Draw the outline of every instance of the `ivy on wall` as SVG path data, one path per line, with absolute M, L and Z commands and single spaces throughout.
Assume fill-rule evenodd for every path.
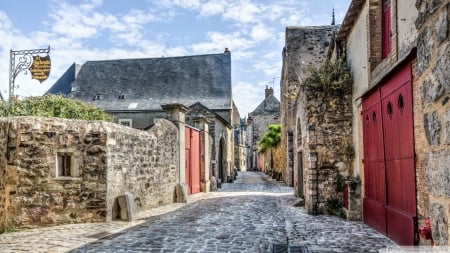
M 351 93 L 352 89 L 352 84 L 353 80 L 350 72 L 345 66 L 343 57 L 336 59 L 327 59 L 321 66 L 317 68 L 311 67 L 309 70 L 310 75 L 306 78 L 302 84 L 303 85 L 310 87 L 316 90 L 328 93 L 339 94 L 347 94 Z
M 70 99 L 55 95 L 48 95 L 44 96 L 29 97 L 23 100 L 19 100 L 13 99 L 10 103 L 4 102 L 0 102 L 0 117 L 21 116 L 55 117 L 69 119 L 92 120 L 98 120 L 110 122 L 112 121 L 112 117 L 99 108 L 82 102 L 77 100 Z

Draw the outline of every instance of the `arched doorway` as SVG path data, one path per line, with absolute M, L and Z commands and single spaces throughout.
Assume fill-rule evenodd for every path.
M 225 142 L 223 138 L 221 138 L 219 144 L 218 163 L 218 176 L 222 183 L 226 181 L 224 181 L 225 176 L 224 176 L 226 165 L 225 153 Z

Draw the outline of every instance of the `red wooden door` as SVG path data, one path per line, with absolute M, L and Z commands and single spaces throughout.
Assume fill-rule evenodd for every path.
M 192 193 L 196 193 L 200 192 L 200 132 L 196 130 L 192 129 L 191 130 L 191 189 Z
M 414 150 L 413 119 L 411 75 L 411 67 L 409 65 L 400 71 L 381 88 L 381 101 L 383 113 L 383 129 L 385 144 L 385 156 L 387 187 L 387 228 L 388 236 L 395 241 L 403 245 L 414 245 L 414 220 L 416 216 L 416 192 L 415 181 Z
M 414 152 L 413 119 L 411 73 L 411 65 L 407 65 L 400 70 L 379 89 L 363 101 L 364 139 L 364 177 L 365 181 L 364 212 L 364 222 L 380 231 L 401 245 L 411 245 L 415 243 L 416 196 Z M 372 112 L 372 118 L 369 117 Z
M 191 129 L 187 127 L 185 129 L 185 181 L 188 195 L 192 193 L 191 180 L 191 133 Z
M 382 122 L 380 95 L 378 91 L 363 101 L 363 133 L 364 137 L 363 141 L 364 147 L 364 183 L 365 194 L 363 200 L 363 219 L 365 223 L 373 227 L 382 233 L 386 235 L 386 215 L 385 211 L 386 201 L 386 188 L 384 154 L 384 146 Z
M 187 190 L 188 194 L 192 194 L 200 192 L 200 131 L 187 127 L 185 129 L 185 159 L 186 161 L 185 174 Z

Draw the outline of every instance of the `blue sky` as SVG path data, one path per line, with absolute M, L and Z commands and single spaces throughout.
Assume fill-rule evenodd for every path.
M 49 79 L 41 83 L 36 80 L 31 80 L 30 74 L 20 74 L 16 79 L 17 88 L 15 92 L 19 96 L 42 95 L 65 71 L 74 62 L 81 64 L 89 60 L 132 58 L 148 58 L 222 53 L 226 47 L 231 50 L 232 68 L 233 98 L 237 105 L 242 117 L 253 110 L 264 98 L 264 87 L 273 86 L 276 95 L 279 99 L 279 86 L 282 61 L 281 55 L 284 44 L 285 26 L 330 25 L 332 8 L 335 8 L 337 24 L 342 22 L 351 0 L 280 0 L 276 1 L 258 0 L 214 0 L 210 1 L 198 0 L 67 0 L 23 0 L 19 1 L 1 0 L 0 5 L 0 90 L 4 97 L 8 97 L 8 74 L 10 49 L 19 50 L 51 47 L 52 68 Z

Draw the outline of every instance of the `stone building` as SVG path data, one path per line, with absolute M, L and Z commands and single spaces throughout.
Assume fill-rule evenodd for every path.
M 281 76 L 281 113 L 282 135 L 281 145 L 283 149 L 284 173 L 284 181 L 294 186 L 296 196 L 305 198 L 305 203 L 309 213 L 319 213 L 324 211 L 326 201 L 335 191 L 329 179 L 335 177 L 336 172 L 331 173 L 340 162 L 336 154 L 326 151 L 341 140 L 332 138 L 334 133 L 342 133 L 342 139 L 348 133 L 339 129 L 334 125 L 344 121 L 347 112 L 340 112 L 342 100 L 336 99 L 329 101 L 324 95 L 304 88 L 302 81 L 308 76 L 310 68 L 319 66 L 325 61 L 331 48 L 333 35 L 337 32 L 338 26 L 320 26 L 316 27 L 287 27 L 285 46 L 283 50 L 283 66 Z M 342 115 L 342 119 L 337 118 Z
M 326 121 L 327 114 L 321 113 L 322 117 L 296 122 L 296 115 L 308 115 L 312 108 L 330 108 L 329 98 L 310 97 L 300 83 L 307 73 L 302 70 L 302 63 L 310 63 L 302 58 L 306 54 L 298 54 L 298 60 L 291 61 L 295 54 L 288 49 L 307 47 L 307 36 L 296 42 L 289 39 L 287 30 L 282 87 L 282 98 L 288 98 L 293 94 L 289 89 L 292 85 L 297 103 L 287 99 L 282 102 L 282 119 L 286 126 L 284 144 L 289 151 L 289 136 L 293 135 L 294 155 L 313 145 L 317 149 L 319 143 L 329 135 L 349 141 L 354 152 L 354 158 L 344 163 L 334 163 L 333 168 L 339 172 L 346 171 L 343 198 L 344 205 L 348 219 L 357 219 L 362 217 L 363 221 L 402 245 L 430 245 L 430 241 L 420 240 L 419 230 L 425 231 L 426 219 L 430 219 L 432 236 L 436 245 L 449 245 L 448 221 L 450 200 L 448 175 L 450 151 L 448 139 L 450 126 L 448 77 L 450 60 L 450 1 L 417 0 L 413 5 L 410 0 L 353 0 L 341 25 L 335 36 L 331 36 L 329 53 L 320 49 L 307 55 L 319 55 L 318 61 L 326 57 L 344 57 L 347 67 L 351 71 L 353 79 L 352 96 L 349 104 L 338 105 L 345 115 L 331 134 L 325 131 L 323 122 L 318 133 L 316 124 L 312 127 L 303 123 Z M 317 152 L 299 156 L 304 159 L 293 159 L 294 175 L 303 175 L 305 202 L 309 212 L 308 199 L 320 202 L 320 195 L 325 193 L 327 185 L 319 185 L 318 190 L 310 189 L 314 176 L 321 179 L 320 174 L 308 173 L 309 169 L 319 166 L 328 151 L 333 153 L 336 159 L 345 157 L 330 146 L 323 153 Z M 350 129 L 342 136 L 339 126 L 343 129 Z M 296 193 L 300 194 L 301 187 L 296 186 Z M 300 125 L 300 129 L 294 128 L 295 124 Z M 331 181 L 331 177 L 322 180 Z M 326 36 L 326 31 L 320 36 Z
M 182 140 L 185 130 L 184 111 L 181 105 L 164 105 L 170 121 L 163 119 L 159 120 L 148 130 L 143 131 L 111 123 L 95 121 L 70 120 L 55 118 L 17 117 L 0 119 L 0 141 L 5 148 L 0 153 L 0 230 L 28 228 L 72 223 L 95 222 L 103 222 L 117 219 L 132 220 L 135 212 L 175 202 L 186 201 L 185 191 L 189 176 L 184 169 L 186 142 Z M 207 126 L 204 120 L 198 118 L 197 125 L 201 130 L 200 136 L 207 136 Z M 206 187 L 209 174 L 203 168 L 200 185 Z M 199 163 L 205 165 L 210 161 L 206 154 Z M 203 147 L 209 147 L 202 142 Z
M 238 110 L 233 108 L 231 82 L 231 52 L 226 49 L 224 53 L 219 54 L 199 55 L 179 57 L 169 57 L 138 59 L 130 59 L 95 61 L 89 61 L 81 65 L 74 64 L 66 72 L 48 91 L 49 94 L 59 94 L 95 105 L 114 117 L 114 122 L 139 129 L 146 129 L 165 116 L 165 112 L 159 105 L 171 103 L 183 104 L 189 108 L 187 115 L 188 123 L 192 124 L 191 120 L 201 115 L 206 116 L 209 120 L 209 133 L 211 137 L 210 147 L 211 167 L 211 175 L 224 181 L 231 175 L 234 163 L 233 111 Z
M 239 171 L 246 171 L 247 169 L 247 145 L 246 147 L 247 139 L 247 130 L 246 119 L 241 119 L 239 120 L 240 124 L 236 124 L 234 127 L 235 148 L 234 153 L 235 151 L 235 168 Z
M 248 161 L 248 169 L 253 170 L 260 170 L 265 171 L 270 170 L 274 170 L 276 166 L 272 162 L 271 156 L 266 159 L 258 158 L 263 155 L 258 152 L 258 143 L 267 130 L 269 125 L 276 124 L 280 124 L 280 102 L 274 95 L 274 91 L 272 87 L 265 87 L 265 99 L 257 106 L 255 110 L 248 114 L 247 125 L 247 140 L 249 148 Z
M 450 84 L 449 80 L 450 66 L 450 0 L 432 1 L 417 0 L 416 5 L 419 14 L 415 20 L 415 27 L 417 31 L 417 63 L 413 61 L 413 71 L 418 73 L 413 76 L 414 128 L 415 156 L 417 193 L 417 210 L 420 226 L 425 224 L 424 218 L 429 218 L 431 222 L 431 229 L 434 240 L 437 245 L 450 245 L 448 222 L 450 218 L 450 110 Z M 420 243 L 429 245 L 428 241 L 424 242 Z
M 354 77 L 353 92 L 353 141 L 355 149 L 354 175 L 362 178 L 362 215 L 363 221 L 402 245 L 418 244 L 418 223 L 423 223 L 428 212 L 426 188 L 420 186 L 424 184 L 424 173 L 421 167 L 422 154 L 416 150 L 422 150 L 424 132 L 420 129 L 418 120 L 422 117 L 419 92 L 418 67 L 416 52 L 420 48 L 415 23 L 418 16 L 417 8 L 406 0 L 381 0 L 377 1 L 352 1 L 337 37 L 338 44 Z

